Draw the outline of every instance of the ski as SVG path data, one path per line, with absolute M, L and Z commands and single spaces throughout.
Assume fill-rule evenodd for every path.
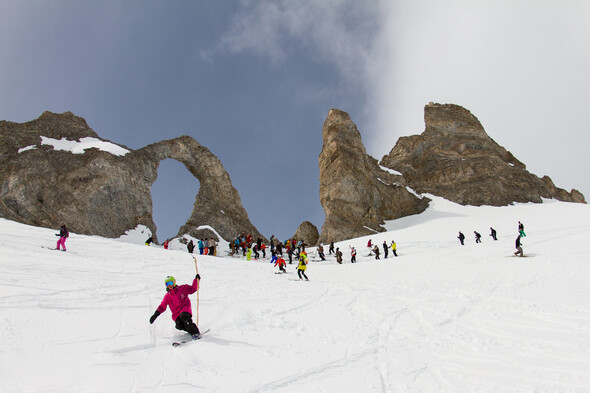
M 203 332 L 201 332 L 199 336 L 195 338 L 192 338 L 190 339 L 177 342 L 173 342 L 172 345 L 173 347 L 177 347 L 194 341 L 200 340 L 203 336 L 203 335 L 207 333 L 211 329 L 208 329 Z

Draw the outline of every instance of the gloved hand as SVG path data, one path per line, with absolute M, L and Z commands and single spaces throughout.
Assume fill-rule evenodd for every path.
M 154 314 L 151 317 L 149 321 L 150 321 L 150 324 L 154 324 L 153 323 L 156 319 L 161 313 L 160 312 L 156 310 Z
M 201 279 L 201 276 L 198 274 L 194 277 L 199 280 Z

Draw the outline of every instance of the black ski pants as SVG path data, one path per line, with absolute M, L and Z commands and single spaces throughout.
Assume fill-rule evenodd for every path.
M 182 312 L 176 320 L 175 322 L 176 326 L 176 329 L 188 332 L 190 335 L 200 334 L 199 330 L 196 324 L 192 320 L 192 315 L 187 312 Z
M 304 276 L 307 281 L 308 279 L 308 278 L 303 270 L 299 269 L 298 270 L 298 275 L 300 280 L 303 279 L 302 276 L 303 274 L 303 278 Z

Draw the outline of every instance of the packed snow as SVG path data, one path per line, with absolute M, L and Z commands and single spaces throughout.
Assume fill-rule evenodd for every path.
M 277 274 L 269 259 L 252 261 L 228 256 L 225 242 L 218 257 L 195 255 L 202 280 L 200 290 L 191 296 L 194 317 L 202 331 L 211 329 L 202 339 L 174 349 L 170 344 L 188 335 L 175 329 L 169 309 L 151 325 L 148 321 L 165 294 L 164 277 L 174 275 L 179 284 L 192 282 L 196 272 L 194 259 L 180 242 L 171 242 L 171 250 L 142 244 L 150 233 L 143 227 L 118 240 L 74 234 L 66 242 L 67 252 L 54 251 L 57 231 L 0 220 L 0 333 L 0 392 L 467 392 L 590 392 L 590 223 L 590 206 L 550 201 L 540 204 L 521 204 L 505 207 L 464 207 L 436 198 L 425 213 L 386 223 L 389 231 L 335 244 L 345 253 L 342 266 L 331 255 L 323 263 L 310 248 L 309 282 L 297 280 L 296 264 L 287 265 L 288 274 Z M 399 257 L 375 260 L 366 247 L 369 239 L 376 245 L 396 240 Z M 525 224 L 524 257 L 513 257 L 518 220 Z M 358 248 L 357 264 L 350 264 L 350 245 Z M 456 236 L 460 230 L 468 237 L 462 247 Z M 498 242 L 489 237 L 490 225 L 498 231 Z M 475 244 L 474 230 L 482 234 L 483 243 Z
M 117 156 L 124 156 L 130 151 L 116 144 L 91 137 L 86 137 L 82 138 L 78 141 L 74 140 L 69 140 L 66 138 L 57 139 L 41 136 L 41 145 L 45 145 L 52 146 L 54 150 L 68 151 L 74 154 L 84 154 L 87 149 L 95 148 Z M 36 149 L 36 144 L 19 149 L 18 152 L 21 153 L 32 149 Z

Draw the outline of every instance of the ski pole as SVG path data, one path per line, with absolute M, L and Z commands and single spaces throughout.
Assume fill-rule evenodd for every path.
M 199 286 L 199 290 L 197 290 L 197 311 L 196 320 L 196 324 L 198 327 L 199 315 L 199 301 L 200 279 L 198 284 Z M 194 262 L 195 262 L 196 274 L 199 275 L 198 268 L 196 257 L 193 256 Z

